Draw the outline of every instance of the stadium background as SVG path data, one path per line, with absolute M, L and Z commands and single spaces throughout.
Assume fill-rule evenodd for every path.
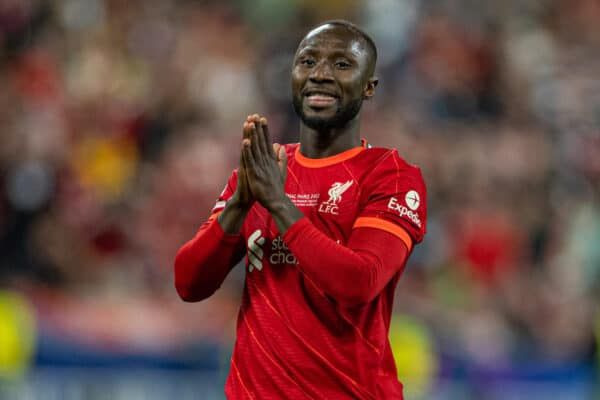
M 373 145 L 395 146 L 406 159 L 422 168 L 428 187 L 428 236 L 414 253 L 399 286 L 391 336 L 408 399 L 597 399 L 600 259 L 600 2 L 593 0 L 369 0 L 222 1 L 130 0 L 1 0 L 0 9 L 0 399 L 220 399 L 226 374 L 244 271 L 239 267 L 211 299 L 197 305 L 180 302 L 173 288 L 172 263 L 174 253 L 207 216 L 231 169 L 236 167 L 242 120 L 253 111 L 267 115 L 277 141 L 296 141 L 297 123 L 289 102 L 289 64 L 298 41 L 310 26 L 329 18 L 347 18 L 367 28 L 380 48 L 377 98 L 364 106 L 363 132 Z

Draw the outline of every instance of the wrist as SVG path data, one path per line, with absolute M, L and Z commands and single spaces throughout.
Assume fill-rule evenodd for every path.
M 240 197 L 237 190 L 227 202 L 226 205 L 227 208 L 234 209 L 240 211 L 249 211 L 252 206 L 254 202 L 254 200 L 248 201 L 243 201 Z
M 252 204 L 249 205 L 239 200 L 234 194 L 228 201 L 223 211 L 218 215 L 218 221 L 224 233 L 231 235 L 239 234 L 246 217 L 250 210 Z
M 285 197 L 269 204 L 267 209 L 272 216 L 279 231 L 280 235 L 284 235 L 287 230 L 296 222 L 304 217 L 303 213 L 302 213 L 286 195 Z
M 272 199 L 264 204 L 263 205 L 271 215 L 284 214 L 292 207 L 296 207 L 294 205 L 287 195 L 283 194 L 282 195 Z

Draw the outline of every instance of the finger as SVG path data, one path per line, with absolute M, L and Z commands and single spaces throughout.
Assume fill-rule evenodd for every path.
M 261 159 L 260 158 L 263 153 L 263 152 L 260 147 L 261 146 L 258 132 L 256 128 L 256 126 L 253 122 L 251 125 L 250 144 L 249 149 L 252 154 L 252 162 L 256 162 Z
M 248 166 L 247 157 L 245 154 L 246 150 L 243 146 L 240 158 L 240 168 L 238 172 L 239 173 L 242 180 L 242 183 L 245 189 L 246 190 L 251 193 L 251 188 L 250 190 L 249 183 L 250 167 Z
M 244 151 L 250 147 L 251 145 L 251 138 L 244 138 L 242 141 L 242 151 Z
M 242 147 L 242 151 L 240 157 L 240 164 L 238 170 L 238 182 L 242 182 L 237 184 L 241 185 L 238 187 L 244 189 L 242 190 L 250 191 L 249 187 L 248 186 L 248 175 L 246 163 L 245 158 L 243 153 L 244 151 Z
M 243 135 L 242 146 L 240 154 L 240 167 L 244 169 L 246 168 L 243 155 L 244 149 L 244 141 L 248 141 L 247 145 L 249 145 L 250 138 L 251 134 L 251 130 L 253 125 L 254 124 L 247 121 L 243 123 Z M 252 116 L 248 116 L 249 119 Z
M 252 124 L 250 122 L 246 121 L 243 125 L 243 139 L 250 139 L 251 127 Z
M 246 120 L 244 124 L 244 126 L 247 126 L 248 138 L 249 136 L 251 127 L 254 123 L 255 117 L 259 117 L 258 116 L 257 114 L 250 114 L 252 115 L 248 115 Z
M 242 162 L 245 169 L 248 177 L 254 170 L 254 157 L 252 153 L 252 146 L 251 139 L 242 139 Z
M 264 117 L 260 119 L 260 123 L 262 127 L 263 132 L 266 146 L 267 154 L 269 154 L 272 158 L 276 159 L 277 157 L 277 152 L 274 152 L 270 144 L 272 143 L 268 127 L 268 123 L 266 117 L 265 119 Z
M 257 140 L 261 153 L 265 155 L 270 155 L 271 153 L 270 151 L 268 142 L 266 141 L 262 122 L 261 122 L 264 118 L 259 117 L 255 120 L 254 124 L 256 128 L 257 134 Z
M 242 141 L 240 152 L 240 170 L 245 170 L 246 168 L 244 154 L 245 149 L 246 145 L 246 142 L 250 140 L 248 136 L 247 138 L 246 135 L 250 136 L 249 135 L 249 127 L 246 126 L 246 123 L 244 123 L 244 127 L 243 132 L 244 137 Z
M 254 126 L 255 125 L 255 121 L 259 119 L 261 117 L 257 114 L 252 114 L 247 116 L 247 119 L 244 125 L 245 126 L 247 127 L 247 138 L 250 138 L 252 129 Z
M 240 148 L 240 158 L 243 152 L 243 141 L 249 137 L 247 137 L 249 134 L 249 126 L 247 122 L 244 122 L 242 125 L 242 142 Z
M 283 146 L 279 146 L 277 153 L 278 162 L 283 179 L 284 184 L 285 183 L 287 176 L 287 168 L 288 160 L 285 147 Z

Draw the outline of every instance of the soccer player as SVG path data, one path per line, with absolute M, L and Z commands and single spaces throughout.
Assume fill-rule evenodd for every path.
M 247 253 L 245 286 L 237 324 L 237 337 L 224 393 L 231 399 L 402 399 L 402 386 L 398 379 L 388 337 L 395 288 L 413 246 L 424 238 L 426 218 L 426 189 L 419 169 L 406 163 L 394 149 L 370 147 L 360 133 L 360 110 L 363 101 L 373 97 L 377 83 L 375 76 L 376 48 L 371 38 L 356 26 L 346 21 L 331 21 L 323 24 L 310 31 L 300 43 L 294 58 L 291 76 L 294 109 L 301 119 L 299 144 L 271 145 L 266 118 L 256 115 L 249 116 L 243 125 L 240 162 L 217 201 L 211 216 L 194 237 L 179 250 L 175 262 L 175 286 L 184 301 L 199 301 L 208 297 L 218 289 L 230 270 Z

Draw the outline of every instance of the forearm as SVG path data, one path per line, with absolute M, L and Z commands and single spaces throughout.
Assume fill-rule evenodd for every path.
M 246 217 L 252 205 L 245 205 L 240 203 L 236 192 L 227 202 L 225 207 L 218 217 L 218 221 L 222 229 L 226 234 L 235 235 L 239 233 L 242 227 Z
M 176 255 L 174 268 L 175 272 L 175 286 L 180 297 L 186 301 L 199 301 L 212 295 L 220 286 L 231 269 L 243 255 L 243 241 L 240 235 L 232 235 L 225 233 L 218 221 L 212 218 L 201 227 L 195 237 L 182 246 Z
M 405 245 L 391 234 L 373 229 L 368 229 L 361 228 L 354 231 L 347 246 L 340 244 L 328 237 L 314 226 L 308 219 L 302 219 L 288 229 L 283 238 L 288 247 L 299 261 L 299 268 L 303 271 L 327 294 L 341 303 L 348 305 L 354 305 L 369 302 L 379 294 L 392 278 L 403 267 L 408 256 L 408 251 Z

